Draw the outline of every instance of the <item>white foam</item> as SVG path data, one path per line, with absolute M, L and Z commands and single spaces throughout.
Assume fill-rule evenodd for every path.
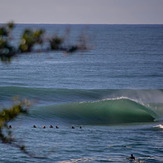
M 159 124 L 159 125 L 154 126 L 152 127 L 163 129 L 163 125 Z

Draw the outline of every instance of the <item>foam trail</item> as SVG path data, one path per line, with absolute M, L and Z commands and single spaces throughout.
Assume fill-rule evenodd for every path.
M 160 125 L 152 126 L 155 128 L 163 129 L 163 125 L 159 124 Z

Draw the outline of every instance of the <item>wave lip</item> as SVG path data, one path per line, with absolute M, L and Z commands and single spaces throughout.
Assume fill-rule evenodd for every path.
M 151 110 L 144 105 L 130 99 L 122 97 L 122 98 L 111 99 L 107 99 L 98 101 L 88 102 L 80 102 L 70 103 L 58 105 L 46 106 L 46 108 L 42 107 L 39 108 L 39 109 L 35 109 L 36 113 L 37 111 L 38 110 L 38 115 L 40 110 L 41 115 L 42 113 L 43 118 L 48 117 L 58 117 L 63 119 L 66 120 L 75 122 L 79 124 L 120 124 L 127 123 L 148 122 L 153 122 L 156 118 L 156 114 Z

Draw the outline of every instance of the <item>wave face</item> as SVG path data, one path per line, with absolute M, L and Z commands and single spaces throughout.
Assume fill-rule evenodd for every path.
M 148 108 L 141 104 L 126 98 L 120 98 L 118 99 L 107 99 L 98 101 L 90 102 L 80 102 L 49 106 L 36 108 L 32 110 L 31 114 L 34 116 L 39 117 L 44 119 L 49 118 L 54 118 L 58 117 L 71 122 L 79 124 L 121 124 L 125 123 L 146 122 L 151 122 L 155 120 L 156 116 L 156 114 Z

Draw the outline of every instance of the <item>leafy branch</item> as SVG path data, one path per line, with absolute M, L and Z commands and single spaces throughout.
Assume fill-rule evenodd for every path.
M 27 150 L 26 146 L 22 144 L 16 139 L 14 138 L 12 133 L 11 126 L 8 125 L 8 123 L 16 119 L 19 115 L 23 114 L 27 114 L 28 112 L 29 107 L 32 105 L 30 101 L 25 99 L 23 100 L 17 100 L 16 102 L 11 108 L 7 109 L 8 108 L 3 108 L 1 112 L 0 113 L 0 140 L 2 143 L 10 145 L 15 147 L 19 149 L 24 153 L 31 157 L 33 157 L 35 156 L 28 151 Z
M 20 38 L 19 43 L 16 47 L 11 44 L 12 40 L 12 32 L 16 25 L 12 22 L 8 22 L 10 23 L 0 26 L 0 58 L 1 62 L 10 62 L 12 58 L 18 56 L 22 54 L 27 54 L 32 52 L 36 53 L 39 52 L 60 51 L 67 53 L 73 53 L 77 51 L 79 51 L 88 50 L 87 43 L 87 39 L 82 34 L 79 38 L 79 42 L 75 43 L 77 44 L 69 45 L 65 44 L 66 38 L 68 37 L 61 37 L 57 35 L 54 35 L 47 39 L 46 35 L 46 31 L 43 29 L 39 29 L 33 30 L 28 28 L 24 30 Z M 21 144 L 18 140 L 13 137 L 13 134 L 11 129 L 8 124 L 10 122 L 16 119 L 19 115 L 24 114 L 28 114 L 28 110 L 31 105 L 31 102 L 27 100 L 17 100 L 17 102 L 11 107 L 7 109 L 8 108 L 3 108 L 0 112 L 0 140 L 2 143 L 10 145 L 15 147 L 19 149 L 24 153 L 31 157 L 35 157 L 33 154 L 28 151 L 25 145 Z M 35 45 L 40 45 L 40 49 L 35 49 Z M 46 47 L 47 48 L 42 48 L 42 47 Z
M 64 43 L 66 38 L 55 35 L 54 35 L 47 39 L 46 36 L 46 31 L 43 29 L 35 29 L 37 30 L 30 29 L 28 28 L 24 30 L 20 38 L 18 46 L 16 47 L 12 45 L 11 44 L 11 36 L 12 32 L 16 25 L 12 22 L 9 23 L 4 25 L 0 27 L 0 58 L 2 62 L 10 62 L 12 58 L 18 55 L 25 53 L 35 52 L 39 52 L 44 51 L 42 52 L 55 51 L 60 51 L 68 53 L 73 53 L 77 51 L 81 51 L 86 50 L 88 49 L 87 44 L 86 37 L 82 36 L 79 37 L 79 42 L 73 45 L 66 45 L 66 47 Z M 44 44 L 48 45 L 47 48 L 43 49 L 41 48 L 36 51 L 34 48 L 37 45 L 41 45 L 42 48 Z

